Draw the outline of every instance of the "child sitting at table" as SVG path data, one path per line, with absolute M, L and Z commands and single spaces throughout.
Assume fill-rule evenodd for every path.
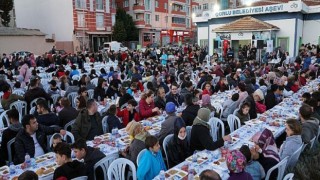
M 62 137 L 59 133 L 57 133 L 53 135 L 53 137 L 51 149 L 54 150 L 54 149 L 58 143 L 63 142 Z
M 147 136 L 145 142 L 146 147 L 147 151 L 142 155 L 140 159 L 139 164 L 137 171 L 137 179 L 142 180 L 148 180 L 152 179 L 157 176 L 160 172 L 162 170 L 166 171 L 166 167 L 164 162 L 160 148 L 159 141 L 155 136 Z
M 107 119 L 107 123 L 109 128 L 109 132 L 113 131 L 111 130 L 115 128 L 116 128 L 120 129 L 125 127 L 123 125 L 120 121 L 118 117 L 116 117 L 116 105 L 114 104 L 112 105 L 111 105 L 109 109 L 108 109 L 106 113 Z
M 238 150 L 232 150 L 231 152 L 227 154 L 227 156 L 226 160 L 227 166 L 230 172 L 228 180 L 253 180 L 252 176 L 247 172 L 245 172 L 246 163 L 246 159 L 244 155 Z
M 239 149 L 242 154 L 246 157 L 247 165 L 244 170 L 250 174 L 254 180 L 259 180 L 264 178 L 265 176 L 265 172 L 261 164 L 257 161 L 252 160 L 252 155 L 250 150 L 248 146 L 246 145 L 244 145 Z
M 240 108 L 236 114 L 236 116 L 240 119 L 241 125 L 244 125 L 246 121 L 249 121 L 250 120 L 249 111 L 251 106 L 249 102 L 244 102 L 240 107 Z
M 138 112 L 136 111 L 135 107 L 137 106 L 137 102 L 133 99 L 132 99 L 130 100 L 129 100 L 127 104 L 128 104 L 127 107 L 121 110 L 119 107 L 117 110 L 117 116 L 122 119 L 123 122 L 122 122 L 124 126 L 128 126 L 126 125 L 133 120 L 138 121 L 140 121 L 140 116 Z
M 127 89 L 127 93 L 131 95 L 132 97 L 137 89 L 137 84 L 138 83 L 134 82 L 129 86 L 131 87 Z

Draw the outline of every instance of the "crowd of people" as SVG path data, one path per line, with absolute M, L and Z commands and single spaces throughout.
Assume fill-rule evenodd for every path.
M 256 60 L 244 61 L 233 59 L 226 62 L 210 57 L 206 51 L 198 46 L 187 45 L 176 50 L 168 49 L 148 49 L 144 52 L 136 50 L 132 51 L 91 54 L 45 55 L 35 58 L 32 54 L 28 57 L 9 56 L 3 55 L 0 67 L 0 89 L 3 93 L 1 100 L 1 104 L 10 121 L 2 136 L 0 165 L 5 165 L 8 160 L 7 143 L 14 137 L 13 163 L 19 164 L 24 162 L 26 153 L 32 158 L 39 156 L 51 151 L 56 152 L 56 162 L 60 167 L 55 170 L 53 179 L 69 179 L 84 175 L 93 180 L 93 165 L 106 156 L 100 150 L 87 146 L 85 142 L 104 133 L 102 119 L 107 116 L 107 132 L 111 132 L 114 128 L 125 128 L 132 140 L 129 148 L 119 152 L 120 156 L 131 160 L 137 167 L 138 180 L 152 179 L 159 174 L 161 170 L 166 170 L 182 162 L 195 151 L 208 150 L 215 150 L 223 146 L 225 141 L 232 141 L 229 134 L 214 141 L 210 133 L 209 119 L 214 116 L 224 119 L 235 111 L 242 124 L 280 103 L 284 97 L 289 97 L 309 81 L 317 77 L 318 67 L 309 61 L 309 56 L 303 55 L 314 53 L 312 48 L 301 48 L 301 54 L 292 64 L 280 63 L 273 67 L 266 63 L 261 66 Z M 300 119 L 287 120 L 286 133 L 276 141 L 268 128 L 253 137 L 256 146 L 250 149 L 245 145 L 238 150 L 230 151 L 227 157 L 227 164 L 230 171 L 230 179 L 262 179 L 268 170 L 284 158 L 291 155 L 302 143 L 307 143 L 318 134 L 320 111 L 320 91 L 303 94 L 304 102 L 299 111 Z M 158 134 L 152 137 L 138 121 L 163 114 L 167 115 Z M 72 146 L 62 140 L 60 136 L 55 136 L 53 147 L 47 147 L 46 137 L 55 133 L 66 134 L 64 126 L 75 119 L 71 131 L 76 141 Z M 222 103 L 223 111 L 216 110 L 211 104 L 211 96 L 231 89 L 237 89 L 231 98 Z M 17 109 L 10 108 L 10 104 L 19 100 L 27 103 L 27 112 L 32 109 L 31 102 L 38 98 L 33 114 L 20 114 Z M 173 133 L 173 137 L 168 144 L 168 168 L 164 160 L 162 150 L 162 144 L 166 136 Z M 118 62 L 117 68 L 103 69 L 98 70 L 94 69 L 94 62 Z M 41 81 L 39 68 L 52 75 L 48 89 Z M 220 175 L 210 169 L 201 173 L 200 178 L 210 177 L 214 179 L 220 179 Z M 107 99 L 118 99 L 106 111 L 98 112 L 98 105 L 108 103 Z M 74 105 L 68 95 L 74 92 L 78 93 Z M 71 159 L 71 149 L 75 154 L 77 160 L 83 159 L 84 163 Z M 144 148 L 145 152 L 137 165 L 137 156 Z M 187 137 L 186 126 L 192 126 L 190 137 Z M 55 103 L 52 96 L 57 94 L 61 96 Z M 84 68 L 85 63 L 91 63 L 91 70 Z M 12 93 L 17 90 L 22 91 L 24 95 Z M 138 102 L 134 99 L 135 95 L 142 99 Z M 94 90 L 91 99 L 88 90 Z M 177 108 L 183 108 L 182 112 L 177 113 Z M 97 84 L 92 83 L 92 79 L 97 79 Z M 24 172 L 31 176 L 33 172 Z M 271 177 L 277 177 L 277 171 Z M 73 78 L 80 75 L 80 80 Z

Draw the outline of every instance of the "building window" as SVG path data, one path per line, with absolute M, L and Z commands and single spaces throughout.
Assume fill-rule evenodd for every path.
M 144 33 L 143 37 L 144 35 L 144 42 L 150 42 L 151 40 L 150 35 L 152 34 L 148 33 Z
M 103 4 L 102 0 L 96 0 L 96 10 L 103 10 Z
M 116 21 L 116 15 L 114 14 L 112 14 L 112 25 L 113 27 Z
M 104 28 L 104 14 L 96 14 L 96 27 L 99 28 Z
M 151 24 L 151 20 L 150 16 L 151 18 L 150 14 L 146 14 L 145 17 L 145 23 L 147 24 Z
M 83 13 L 78 12 L 77 15 L 78 23 L 78 27 L 85 27 L 85 14 Z
M 76 0 L 76 8 L 81 9 L 86 9 L 86 0 Z
M 164 3 L 164 9 L 168 9 L 168 4 L 166 3 Z
M 187 7 L 186 10 L 186 15 L 189 16 L 190 14 L 190 7 Z
M 159 15 L 155 15 L 155 21 L 159 21 Z
M 129 7 L 129 2 L 130 1 L 126 0 L 124 2 L 124 7 Z
M 150 0 L 145 0 L 145 5 L 144 3 L 145 7 L 145 10 L 150 10 L 151 8 Z
M 158 8 L 159 6 L 159 2 L 157 1 L 155 1 L 155 7 Z
M 200 6 L 199 4 L 198 9 L 201 10 L 201 5 Z
M 139 20 L 139 15 L 137 13 L 135 16 L 136 21 L 137 20 Z
M 203 8 L 202 6 L 203 10 L 208 10 L 208 3 L 203 4 Z
M 185 18 L 176 17 L 172 17 L 172 23 L 181 24 L 185 24 L 186 22 Z

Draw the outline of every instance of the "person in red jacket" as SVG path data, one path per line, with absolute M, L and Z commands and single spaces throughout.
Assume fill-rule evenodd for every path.
M 155 107 L 154 100 L 154 95 L 153 91 L 149 90 L 144 94 L 143 94 L 139 103 L 139 110 L 141 118 L 142 119 L 152 117 L 157 115 L 160 114 L 160 111 L 158 107 Z
M 206 82 L 205 85 L 204 89 L 202 93 L 202 95 L 208 94 L 210 97 L 212 95 L 212 91 L 211 84 L 210 82 Z
M 138 121 L 136 122 L 140 121 L 140 116 L 138 112 L 136 111 L 135 107 L 137 106 L 137 102 L 133 99 L 132 99 L 128 101 L 128 103 L 127 107 L 122 110 L 121 111 L 118 107 L 117 114 L 117 116 L 122 118 L 122 122 L 124 126 L 128 126 L 126 125 L 133 120 Z
M 306 73 L 303 71 L 302 71 L 299 77 L 299 82 L 301 86 L 305 86 L 307 81 L 305 77 Z

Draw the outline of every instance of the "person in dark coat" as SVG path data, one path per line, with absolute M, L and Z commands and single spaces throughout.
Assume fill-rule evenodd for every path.
M 59 142 L 54 149 L 54 151 L 56 154 L 56 161 L 59 166 L 54 172 L 53 178 L 54 180 L 59 179 L 72 179 L 78 177 L 87 175 L 86 174 L 86 168 L 84 163 L 76 160 L 72 160 L 71 155 L 71 150 L 70 146 L 67 143 L 63 142 Z
M 173 167 L 178 164 L 182 162 L 188 157 L 191 155 L 190 150 L 189 141 L 188 143 L 187 137 L 186 126 L 183 119 L 181 118 L 177 118 L 174 123 L 174 132 L 173 137 L 170 142 L 169 140 L 168 147 L 168 153 L 169 167 Z
M 121 109 L 122 105 L 123 105 L 127 103 L 128 103 L 129 100 L 134 99 L 133 96 L 132 96 L 125 91 L 127 90 L 123 87 L 122 87 L 119 92 L 120 92 L 119 104 L 118 108 L 119 106 Z
M 191 132 L 190 146 L 191 152 L 195 152 L 193 151 L 198 150 L 200 151 L 206 149 L 212 151 L 224 145 L 224 141 L 231 141 L 231 136 L 229 135 L 225 136 L 221 139 L 220 139 L 215 142 L 214 143 L 213 139 L 210 134 L 210 126 L 208 123 L 210 116 L 210 110 L 206 108 L 200 108 L 198 112 L 197 116 L 194 121 L 193 124 Z
M 51 135 L 58 132 L 63 135 L 66 133 L 65 130 L 61 130 L 61 128 L 55 128 L 44 126 L 40 124 L 38 124 L 36 118 L 32 115 L 25 115 L 22 120 L 23 129 L 20 129 L 20 130 L 17 135 L 15 141 L 15 152 L 14 163 L 17 164 L 23 163 L 25 160 L 25 156 L 27 152 L 30 156 L 32 158 L 42 155 L 47 152 L 47 135 Z
M 103 100 L 106 96 L 106 90 L 104 89 L 106 85 L 106 80 L 102 78 L 99 78 L 98 80 L 98 84 L 96 88 L 94 90 L 94 99 L 98 101 L 103 101 Z
M 11 139 L 15 138 L 20 129 L 22 129 L 22 126 L 19 121 L 19 113 L 16 109 L 12 109 L 8 111 L 6 113 L 10 121 L 10 126 L 9 124 L 8 128 L 3 131 L 2 136 L 1 146 L 0 153 L 1 159 L 6 160 L 8 160 L 8 157 L 7 144 Z M 12 147 L 11 151 L 14 152 L 15 152 L 14 147 Z M 4 164 L 0 164 L 0 166 L 6 165 Z
M 280 86 L 274 84 L 272 85 L 271 86 L 271 90 L 267 92 L 265 104 L 267 109 L 268 110 L 272 108 L 278 104 L 281 100 L 281 98 L 280 100 L 283 91 L 283 87 L 278 87 Z
M 159 107 L 157 108 L 164 110 L 166 105 L 166 101 L 165 94 L 166 96 L 164 88 L 160 87 L 157 92 L 157 96 L 155 97 L 154 104 L 155 102 L 155 107 Z
M 112 129 L 116 128 L 120 129 L 124 127 L 124 126 L 120 121 L 118 117 L 116 115 L 116 105 L 112 104 L 114 105 L 111 105 L 109 109 L 107 111 L 106 116 L 108 116 L 107 121 L 108 126 L 109 130 L 110 133 L 112 130 Z
M 181 116 L 184 121 L 187 127 L 188 126 L 192 126 L 193 122 L 197 115 L 199 108 L 200 110 L 200 105 L 197 104 L 198 100 L 198 98 L 197 97 L 193 97 L 193 95 L 189 94 L 188 93 L 185 97 L 185 103 L 187 107 L 182 111 L 182 115 Z
M 60 127 L 64 127 L 65 125 L 71 121 L 76 119 L 78 115 L 78 111 L 75 108 L 71 107 L 71 104 L 68 98 L 64 97 L 60 100 L 60 104 L 62 108 L 62 109 L 58 114 L 58 115 L 60 122 Z
M 50 126 L 55 125 L 59 126 L 60 124 L 59 118 L 58 117 L 55 113 L 51 112 L 50 111 L 47 101 L 42 99 L 39 99 L 37 102 L 37 110 L 38 114 L 37 119 L 38 123 L 46 126 Z
M 106 157 L 105 154 L 98 149 L 91 147 L 87 146 L 86 142 L 83 140 L 77 140 L 72 146 L 73 152 L 74 150 L 75 155 L 78 160 L 84 160 L 86 170 L 88 178 L 89 179 L 94 179 L 94 165 L 98 162 L 105 157 Z M 98 179 L 103 179 L 104 176 L 103 175 L 101 171 L 100 170 L 102 169 L 97 169 L 96 172 Z
M 182 105 L 183 101 L 183 98 L 180 94 L 179 96 L 178 89 L 178 85 L 175 83 L 174 82 L 171 86 L 171 90 L 169 94 L 167 95 L 166 96 L 166 102 L 169 103 L 167 102 L 172 102 L 178 107 L 180 107 Z
M 42 88 L 38 87 L 38 79 L 33 79 L 32 81 L 31 79 L 30 85 L 30 89 L 26 92 L 24 96 L 26 101 L 28 105 L 29 106 L 31 102 L 32 101 L 37 98 L 41 98 L 40 97 L 44 98 L 48 101 L 53 102 L 52 99 Z M 30 107 L 27 109 L 30 110 Z

